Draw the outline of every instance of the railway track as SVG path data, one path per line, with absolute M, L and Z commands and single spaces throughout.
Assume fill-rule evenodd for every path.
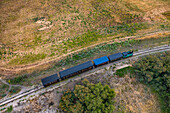
M 113 64 L 118 62 L 122 62 L 129 59 L 136 57 L 138 57 L 146 55 L 153 53 L 166 51 L 170 51 L 170 47 L 169 45 L 166 45 L 157 47 L 152 48 L 143 50 L 139 50 L 138 52 L 134 52 L 134 53 L 133 57 L 127 58 L 128 59 L 123 59 L 119 61 L 111 63 L 110 63 L 107 65 L 102 66 L 98 68 L 96 68 L 88 72 L 89 73 L 93 72 L 99 69 L 101 69 L 109 65 L 113 65 Z M 1 100 L 0 103 L 0 109 L 7 104 L 8 104 L 14 101 L 26 96 L 38 91 L 42 89 L 43 89 L 45 88 L 41 85 L 37 86 L 36 87 L 20 93 L 13 96 L 9 98 Z M 57 87 L 59 87 L 66 84 L 66 82 L 63 82 L 58 84 L 57 83 Z M 56 85 L 52 85 L 52 86 L 46 88 L 50 89 L 54 89 L 52 88 Z

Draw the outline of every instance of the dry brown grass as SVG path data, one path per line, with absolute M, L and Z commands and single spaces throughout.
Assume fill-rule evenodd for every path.
M 146 36 L 139 38 L 137 39 L 139 40 L 149 39 L 152 38 L 159 38 L 163 36 L 170 36 L 170 33 L 168 32 L 166 33 L 159 33 L 151 35 Z
M 15 0 L 1 0 L 0 3 L 1 12 L 0 15 L 0 47 L 2 47 L 2 52 L 6 51 L 7 53 L 2 55 L 0 61 L 1 65 L 7 65 L 10 60 L 18 57 L 16 56 L 24 56 L 27 54 L 45 54 L 49 55 L 46 58 L 53 56 L 57 56 L 61 54 L 65 54 L 61 43 L 69 38 L 71 39 L 86 32 L 88 30 L 97 29 L 105 27 L 117 25 L 128 20 L 126 17 L 127 14 L 138 15 L 143 15 L 152 9 L 160 7 L 165 7 L 165 10 L 167 10 L 167 3 L 160 0 L 149 0 L 145 1 L 135 0 L 124 0 L 120 2 L 119 0 L 113 0 L 115 1 L 108 0 L 104 2 L 93 0 L 80 1 L 78 0 L 67 0 L 67 2 L 60 0 Z M 41 31 L 37 30 L 43 26 L 34 22 L 34 18 L 40 18 L 45 17 L 47 21 L 51 21 L 53 25 L 51 28 Z M 132 19 L 131 22 L 139 22 L 144 20 L 140 17 L 135 19 L 137 20 Z M 99 40 L 100 42 L 107 40 L 107 38 L 103 38 L 105 39 Z M 66 52 L 72 51 L 68 47 Z M 97 42 L 93 41 L 95 42 L 91 44 L 95 44 Z M 75 50 L 78 48 L 74 48 Z
M 153 95 L 148 87 L 139 83 L 133 78 L 131 78 L 127 75 L 123 78 L 111 78 L 113 79 L 109 82 L 111 83 L 111 87 L 115 88 L 117 96 L 116 97 L 116 109 L 119 111 L 131 112 L 136 113 L 161 113 L 160 109 L 159 104 L 155 95 Z
M 131 7 L 134 8 L 135 8 L 135 4 L 137 9 L 138 7 L 138 9 L 143 11 L 144 12 L 150 11 L 151 10 L 157 7 L 160 7 L 165 5 L 165 3 L 164 3 L 160 0 L 123 0 L 130 4 Z

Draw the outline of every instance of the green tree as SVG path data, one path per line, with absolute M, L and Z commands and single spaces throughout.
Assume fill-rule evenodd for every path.
M 84 80 L 83 80 L 81 85 L 75 85 L 74 89 L 73 91 L 69 90 L 65 91 L 63 95 L 60 102 L 60 105 L 59 105 L 62 110 L 66 112 L 79 113 L 90 113 L 88 112 L 95 113 L 112 113 L 114 110 L 114 105 L 113 107 L 114 102 L 113 100 L 115 96 L 115 92 L 114 89 L 112 89 L 107 85 L 104 86 L 100 83 L 95 84 L 91 83 L 86 79 Z
M 135 72 L 136 70 L 139 80 L 140 81 L 152 87 L 159 95 L 161 102 L 162 111 L 166 113 L 170 111 L 169 107 L 170 89 L 169 85 L 170 85 L 170 52 L 166 52 L 157 54 L 153 55 L 150 55 L 143 58 L 134 64 Z

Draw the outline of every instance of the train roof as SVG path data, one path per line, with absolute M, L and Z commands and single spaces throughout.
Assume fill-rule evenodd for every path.
M 59 80 L 59 78 L 57 74 L 54 74 L 52 75 L 42 79 L 41 80 L 44 86 L 50 84 L 48 83 L 54 82 L 58 80 Z
M 109 61 L 108 57 L 106 56 L 102 57 L 101 57 L 97 59 L 94 59 L 93 61 L 95 65 L 98 65 Z
M 111 61 L 114 60 L 118 59 L 123 57 L 122 53 L 118 53 L 110 55 L 108 57 Z
M 129 54 L 126 52 L 121 53 L 124 55 L 122 56 L 127 56 Z
M 93 64 L 91 61 L 86 62 L 84 63 L 70 68 L 59 72 L 61 78 L 68 75 L 72 74 L 79 71 L 90 67 L 94 65 Z

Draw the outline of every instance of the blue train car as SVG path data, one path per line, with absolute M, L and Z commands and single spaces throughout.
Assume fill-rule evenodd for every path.
M 101 57 L 97 59 L 95 59 L 93 60 L 94 64 L 95 68 L 96 67 L 109 63 L 109 60 L 107 56 L 103 56 L 105 57 Z
M 43 86 L 46 87 L 52 84 L 60 81 L 58 75 L 56 74 L 49 76 L 45 78 L 41 79 Z
M 121 59 L 123 57 L 122 53 L 118 53 L 114 54 L 108 56 L 110 62 L 111 62 Z
M 63 80 L 72 76 L 74 76 L 81 73 L 91 69 L 93 69 L 93 63 L 90 61 L 84 63 L 70 68 L 59 72 L 61 80 L 62 79 Z

